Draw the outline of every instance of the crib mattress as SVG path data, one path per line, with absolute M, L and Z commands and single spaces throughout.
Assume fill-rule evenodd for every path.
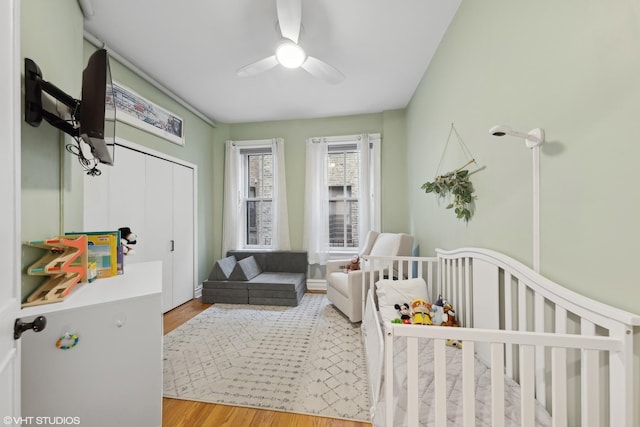
M 425 362 L 419 366 L 419 385 L 420 403 L 419 412 L 420 426 L 427 427 L 435 427 L 435 412 L 434 393 L 446 393 L 448 426 L 461 426 L 463 422 L 462 405 L 462 352 L 459 348 L 446 347 L 447 369 L 447 382 L 445 390 L 434 391 L 434 377 L 433 364 L 429 362 L 434 359 L 433 340 L 421 339 L 419 343 L 420 360 Z M 396 373 L 394 387 L 394 427 L 407 426 L 407 372 L 406 339 L 395 337 L 394 342 L 394 369 Z M 491 427 L 491 369 L 476 355 L 475 362 L 476 405 L 475 411 L 476 415 L 475 425 Z M 505 377 L 505 426 L 520 426 L 520 387 L 512 378 Z M 384 395 L 385 391 L 383 385 L 380 398 L 375 407 L 373 422 L 374 427 L 383 427 L 385 420 Z M 536 425 L 543 427 L 552 425 L 550 416 L 543 406 L 536 402 Z

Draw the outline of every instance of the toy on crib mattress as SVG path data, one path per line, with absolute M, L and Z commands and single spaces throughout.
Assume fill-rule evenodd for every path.
M 450 304 L 446 304 L 443 308 L 443 321 L 441 325 L 442 326 L 459 327 L 459 323 L 457 322 L 455 312 L 451 306 Z
M 431 306 L 431 304 L 422 299 L 413 299 L 411 305 L 413 316 L 413 324 L 431 325 L 432 323 L 429 313 Z
M 395 303 L 394 308 L 399 311 L 400 317 L 400 322 L 394 321 L 394 323 L 412 324 L 411 323 L 411 310 L 409 304 L 405 303 L 401 305 L 400 304 L 396 304 Z

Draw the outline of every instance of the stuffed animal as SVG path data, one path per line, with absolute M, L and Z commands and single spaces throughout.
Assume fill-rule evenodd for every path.
M 443 307 L 439 305 L 435 304 L 433 304 L 430 309 L 429 312 L 429 316 L 433 325 L 439 326 L 443 323 L 444 319 L 444 314 Z
M 136 253 L 131 246 L 137 244 L 137 235 L 131 231 L 130 227 L 123 227 L 119 228 L 121 239 L 120 243 L 122 246 L 124 255 L 133 255 Z
M 432 305 L 421 299 L 414 299 L 411 304 L 413 315 L 413 324 L 432 325 L 431 319 L 429 315 L 429 311 Z
M 455 312 L 449 303 L 443 307 L 443 323 L 440 325 L 442 326 L 459 327 L 459 323 L 457 321 L 455 316 Z
M 351 260 L 350 264 L 348 266 L 348 270 L 351 271 L 355 271 L 360 270 L 360 259 L 358 255 L 354 255 Z
M 462 348 L 462 342 L 459 340 L 451 339 L 447 339 L 446 341 L 446 345 L 452 347 L 454 347 L 460 349 Z
M 402 305 L 396 304 L 395 303 L 394 308 L 399 311 L 400 315 L 401 322 L 404 324 L 411 324 L 411 310 L 409 304 L 405 303 Z

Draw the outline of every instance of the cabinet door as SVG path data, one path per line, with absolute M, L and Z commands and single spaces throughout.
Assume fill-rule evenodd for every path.
M 145 206 L 145 233 L 143 237 L 146 241 L 144 260 L 161 260 L 163 264 L 163 294 L 162 299 L 163 313 L 174 307 L 173 302 L 173 262 L 172 258 L 173 220 L 173 163 L 150 156 L 146 156 L 146 183 Z
M 194 194 L 193 169 L 184 166 L 173 164 L 173 238 L 174 244 L 172 253 L 173 257 L 173 307 L 177 306 L 193 298 L 194 290 Z
M 22 417 L 79 417 L 81 426 L 101 427 L 124 426 L 161 426 L 162 362 L 162 318 L 159 312 L 160 295 L 154 294 L 47 314 L 47 328 L 38 334 L 28 333 L 22 336 L 23 364 L 22 389 Z M 79 338 L 76 344 L 72 337 L 72 333 Z M 72 347 L 65 350 L 62 346 Z

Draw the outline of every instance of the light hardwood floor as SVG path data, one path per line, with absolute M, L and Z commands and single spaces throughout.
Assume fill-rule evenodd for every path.
M 256 427 L 260 426 L 295 427 L 371 427 L 371 423 L 365 423 L 281 412 L 220 405 L 167 398 L 163 398 L 163 427 L 226 427 Z M 210 304 L 204 304 L 197 300 L 192 300 L 170 311 L 164 315 L 164 330 L 165 334 L 176 328 L 210 306 Z

